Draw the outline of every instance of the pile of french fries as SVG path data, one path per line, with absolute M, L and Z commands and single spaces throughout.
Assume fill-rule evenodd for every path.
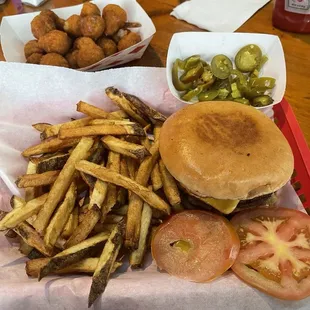
M 84 102 L 77 103 L 77 111 L 85 114 L 83 118 L 54 125 L 42 123 L 32 125 L 40 134 L 41 142 L 24 150 L 21 154 L 29 160 L 26 174 L 19 177 L 16 182 L 17 186 L 25 189 L 25 198 L 13 196 L 11 200 L 12 211 L 8 213 L 1 212 L 0 228 L 10 238 L 20 235 L 20 251 L 31 259 L 26 264 L 26 272 L 28 276 L 42 278 L 51 274 L 86 273 L 93 275 L 89 298 L 89 307 L 104 292 L 110 275 L 121 265 L 121 261 L 125 254 L 129 253 L 129 262 L 132 267 L 141 267 L 145 253 L 149 246 L 152 234 L 164 218 L 171 213 L 182 210 L 180 193 L 176 182 L 166 168 L 159 155 L 159 134 L 166 117 L 145 104 L 137 97 L 122 92 L 110 86 L 106 91 L 107 96 L 121 109 L 110 113 Z

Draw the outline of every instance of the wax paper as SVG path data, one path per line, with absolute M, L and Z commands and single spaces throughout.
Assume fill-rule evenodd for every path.
M 183 106 L 169 91 L 165 76 L 165 68 L 125 68 L 93 73 L 75 71 L 70 69 L 13 63 L 0 63 L 0 209 L 9 210 L 9 200 L 12 193 L 20 194 L 14 183 L 17 176 L 25 172 L 26 162 L 19 153 L 31 144 L 39 142 L 38 132 L 31 128 L 31 124 L 38 122 L 46 122 L 53 123 L 66 121 L 71 117 L 77 118 L 82 115 L 75 111 L 75 105 L 80 99 L 108 110 L 115 109 L 103 90 L 109 86 L 115 86 L 121 90 L 138 96 L 147 103 L 168 115 Z M 296 302 L 281 301 L 266 295 L 243 283 L 230 271 L 211 283 L 202 284 L 189 282 L 172 277 L 165 273 L 159 271 L 149 255 L 143 270 L 133 271 L 126 265 L 113 275 L 104 294 L 95 303 L 91 309 L 110 310 L 161 310 L 165 309 L 174 310 L 182 309 L 195 310 L 217 309 L 244 310 L 285 310 L 292 309 L 305 310 L 310 308 L 310 299 Z M 0 237 L 0 310 L 59 310 L 64 309 L 68 310 L 87 309 L 87 300 L 92 277 L 79 275 L 46 277 L 39 282 L 35 279 L 28 278 L 24 271 L 26 259 L 18 251 L 18 244 L 14 241 L 7 239 L 1 232 Z M 302 209 L 300 202 L 292 187 L 289 184 L 279 192 L 280 203 L 287 207 Z

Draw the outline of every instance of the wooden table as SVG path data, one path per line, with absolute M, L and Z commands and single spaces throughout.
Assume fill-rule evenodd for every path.
M 282 42 L 286 58 L 287 72 L 287 87 L 285 96 L 291 105 L 309 146 L 310 146 L 310 65 L 309 57 L 310 55 L 310 35 L 301 35 L 284 32 L 274 28 L 271 21 L 273 4 L 271 1 L 242 26 L 238 30 L 238 32 L 249 32 L 273 34 L 278 35 Z M 188 31 L 203 31 L 194 26 L 170 16 L 171 10 L 182 1 L 180 0 L 137 0 L 152 19 L 156 27 L 157 31 L 150 45 L 142 59 L 133 62 L 128 65 L 161 66 L 165 66 L 168 46 L 172 35 L 177 32 Z M 6 4 L 0 5 L 0 19 L 4 16 L 27 12 L 49 8 L 55 8 L 79 4 L 85 1 L 80 0 L 50 0 L 39 8 L 33 8 L 21 5 L 19 0 L 8 0 Z M 0 51 L 0 60 L 4 60 L 1 49 Z

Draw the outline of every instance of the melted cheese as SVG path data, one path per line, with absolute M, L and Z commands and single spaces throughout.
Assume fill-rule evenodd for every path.
M 216 209 L 225 214 L 229 214 L 234 211 L 237 206 L 239 202 L 239 200 L 221 200 L 213 198 L 202 198 L 202 200 Z

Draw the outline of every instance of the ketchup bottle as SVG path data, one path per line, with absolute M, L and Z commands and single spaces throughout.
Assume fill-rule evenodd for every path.
M 275 4 L 274 7 L 272 20 L 274 26 L 280 29 L 287 31 L 301 33 L 310 33 L 310 0 L 275 0 Z

